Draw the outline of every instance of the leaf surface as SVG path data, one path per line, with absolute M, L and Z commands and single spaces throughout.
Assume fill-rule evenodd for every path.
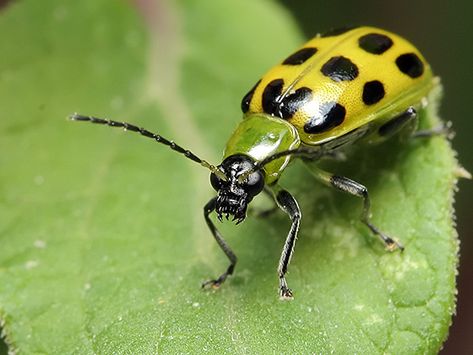
M 281 181 L 298 199 L 303 211 L 302 230 L 287 280 L 297 296 L 293 303 L 278 301 L 276 265 L 290 223 L 282 213 L 265 220 L 250 218 L 238 228 L 228 223 L 219 226 L 240 259 L 234 276 L 217 292 L 201 292 L 200 282 L 221 273 L 228 263 L 206 228 L 201 209 L 212 195 L 207 172 L 164 147 L 143 138 L 109 128 L 69 122 L 62 118 L 74 111 L 133 122 L 171 138 L 216 163 L 227 138 L 240 119 L 239 100 L 266 70 L 304 42 L 292 20 L 281 7 L 270 1 L 140 1 L 134 6 L 122 2 L 26 0 L 14 3 L 0 13 L 0 30 L 10 35 L 0 38 L 0 113 L 0 246 L 0 315 L 10 350 L 25 353 L 374 353 L 436 353 L 446 336 L 454 306 L 457 240 L 452 221 L 455 157 L 447 141 L 441 137 L 402 144 L 394 140 L 379 146 L 354 151 L 347 162 L 324 164 L 333 171 L 353 178 L 367 185 L 372 197 L 374 223 L 404 242 L 405 253 L 388 253 L 358 220 L 361 202 L 317 184 L 303 167 L 295 163 Z M 423 118 L 424 125 L 436 125 L 435 96 Z

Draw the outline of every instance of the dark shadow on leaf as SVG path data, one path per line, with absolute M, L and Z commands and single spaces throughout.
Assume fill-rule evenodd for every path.
M 8 353 L 8 347 L 3 338 L 0 337 L 0 355 L 7 355 Z M 1 327 L 0 330 L 0 334 L 1 334 L 3 330 Z

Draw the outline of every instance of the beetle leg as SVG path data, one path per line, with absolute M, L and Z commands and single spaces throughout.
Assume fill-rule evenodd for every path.
M 288 286 L 285 277 L 293 253 L 299 230 L 301 217 L 301 212 L 297 202 L 291 194 L 278 186 L 276 186 L 273 191 L 275 201 L 282 210 L 287 213 L 291 220 L 292 224 L 283 248 L 277 270 L 279 278 L 279 295 L 282 300 L 289 300 L 293 299 L 293 295 L 292 291 Z
M 337 189 L 343 192 L 359 197 L 363 199 L 363 210 L 360 218 L 363 223 L 370 229 L 372 233 L 378 236 L 383 242 L 389 251 L 393 251 L 398 248 L 402 251 L 404 248 L 401 244 L 381 231 L 374 225 L 371 223 L 370 214 L 370 200 L 367 188 L 363 185 L 346 177 L 335 175 L 324 171 L 312 165 L 312 163 L 309 167 L 313 175 L 320 181 L 326 185 Z
M 233 273 L 237 260 L 236 256 L 213 223 L 209 216 L 211 212 L 215 210 L 217 197 L 215 197 L 208 202 L 204 207 L 204 216 L 207 224 L 212 234 L 219 246 L 228 258 L 230 260 L 230 264 L 225 272 L 216 279 L 212 279 L 207 281 L 202 284 L 202 288 L 210 287 L 217 288 L 227 279 L 227 277 Z
M 386 138 L 392 136 L 397 133 L 403 128 L 408 127 L 412 132 L 416 129 L 418 117 L 417 112 L 413 107 L 409 107 L 407 110 L 390 119 L 390 120 L 379 127 L 378 130 L 379 135 Z
M 412 138 L 430 138 L 428 137 L 443 135 L 449 139 L 453 139 L 455 133 L 452 129 L 452 122 L 448 121 L 430 129 L 419 130 L 415 132 L 412 134 Z
M 430 129 L 416 130 L 418 121 L 418 116 L 417 112 L 413 107 L 409 107 L 407 110 L 396 116 L 391 119 L 380 127 L 378 129 L 379 135 L 386 138 L 391 136 L 401 131 L 402 129 L 407 127 L 411 138 L 426 138 L 440 135 L 444 135 L 450 139 L 453 138 L 453 132 L 451 129 L 451 121 Z

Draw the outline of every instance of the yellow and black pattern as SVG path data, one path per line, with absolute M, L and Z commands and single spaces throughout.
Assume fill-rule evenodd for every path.
M 286 120 L 296 127 L 303 143 L 312 145 L 319 144 L 339 137 L 361 126 L 372 123 L 381 124 L 383 120 L 393 117 L 425 97 L 432 85 L 432 73 L 430 67 L 418 50 L 410 43 L 399 36 L 381 29 L 369 27 L 360 27 L 343 31 L 334 31 L 314 38 L 263 76 L 243 99 L 241 107 L 246 116 L 257 113 L 263 113 Z

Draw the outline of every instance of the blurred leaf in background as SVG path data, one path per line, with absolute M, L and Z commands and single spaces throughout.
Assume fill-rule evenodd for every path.
M 220 227 L 240 258 L 235 276 L 217 292 L 201 292 L 199 283 L 223 270 L 227 262 L 208 232 L 202 217 L 202 206 L 212 195 L 207 172 L 161 146 L 135 136 L 100 127 L 68 122 L 63 118 L 74 111 L 130 121 L 168 136 L 213 162 L 217 162 L 226 139 L 240 119 L 239 101 L 264 71 L 296 49 L 304 40 L 293 20 L 283 8 L 272 1 L 147 1 L 107 3 L 90 0 L 41 2 L 26 0 L 11 4 L 0 13 L 0 29 L 10 36 L 1 38 L 0 77 L 0 217 L 0 315 L 10 349 L 25 353 L 165 353 L 188 352 L 235 353 L 301 352 L 374 353 L 437 352 L 446 336 L 454 305 L 454 281 L 457 246 L 450 216 L 456 162 L 448 143 L 442 137 L 401 146 L 397 141 L 356 152 L 345 165 L 332 165 L 333 169 L 366 183 L 372 192 L 374 221 L 404 241 L 406 252 L 388 254 L 357 220 L 361 202 L 321 187 L 297 163 L 282 181 L 300 200 L 304 215 L 301 235 L 289 276 L 297 300 L 285 303 L 277 300 L 275 269 L 289 223 L 281 214 L 269 220 L 250 219 L 241 227 L 225 224 Z M 423 123 L 436 124 L 435 112 L 432 107 Z

